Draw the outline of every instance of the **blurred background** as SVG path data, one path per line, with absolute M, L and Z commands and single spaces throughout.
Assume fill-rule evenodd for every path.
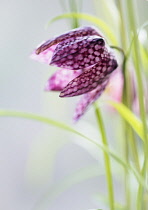
M 97 193 L 101 192 L 106 196 L 106 189 L 102 156 L 102 152 L 98 153 L 99 152 L 83 139 L 70 133 L 65 132 L 53 127 L 29 120 L 0 117 L 0 209 L 7 210 L 30 210 L 35 209 L 62 210 L 82 210 L 98 208 L 99 204 L 101 208 L 107 209 L 104 205 L 97 200 Z M 56 69 L 47 65 L 36 62 L 29 58 L 30 54 L 39 43 L 55 35 L 62 33 L 70 28 L 70 24 L 69 20 L 60 20 L 53 24 L 47 29 L 45 26 L 50 19 L 64 12 L 63 5 L 65 4 L 68 12 L 68 1 L 50 0 L 33 0 L 31 1 L 19 0 L 0 1 L 0 12 L 1 16 L 0 21 L 1 28 L 0 39 L 0 44 L 1 48 L 0 55 L 0 109 L 5 109 L 22 111 L 36 113 L 56 120 L 63 121 L 73 126 L 72 118 L 77 100 L 77 98 L 62 99 L 58 97 L 58 93 L 48 93 L 43 91 L 45 83 L 50 76 Z M 107 1 L 100 0 L 96 1 L 84 0 L 81 5 L 81 11 L 90 14 L 97 15 L 114 27 L 115 22 L 104 13 L 102 13 L 102 8 Z M 96 128 L 95 116 L 92 107 L 79 123 L 74 125 L 77 129 L 99 140 L 99 134 Z M 106 124 L 106 128 L 112 141 L 111 144 L 115 144 L 120 134 L 114 135 L 109 131 L 116 129 L 118 117 L 114 116 L 115 121 L 110 123 L 114 113 L 110 113 L 110 117 L 106 118 L 106 113 L 104 113 Z M 137 0 L 141 13 L 139 25 L 147 20 L 147 15 L 148 3 L 144 0 Z M 123 193 L 121 187 L 118 193 L 120 202 L 123 198 L 119 195 Z M 82 25 L 88 25 L 86 21 L 81 21 Z M 117 179 L 114 184 L 119 185 Z

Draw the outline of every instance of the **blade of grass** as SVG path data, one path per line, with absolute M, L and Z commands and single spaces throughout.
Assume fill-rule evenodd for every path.
M 113 32 L 110 28 L 104 21 L 100 19 L 95 16 L 84 13 L 67 13 L 57 16 L 49 21 L 47 25 L 48 26 L 52 23 L 58 20 L 65 19 L 69 18 L 82 19 L 86 20 L 94 24 L 104 33 L 107 38 L 111 43 L 111 44 L 115 45 L 119 45 L 118 44 L 117 40 Z
M 75 0 L 69 0 L 69 2 L 70 12 L 75 13 L 77 14 L 78 12 L 77 4 L 76 4 Z M 72 28 L 78 28 L 79 26 L 79 19 L 74 17 L 73 17 L 71 21 L 73 22 L 71 24 Z
M 113 181 L 111 169 L 111 164 L 109 154 L 106 152 L 104 152 L 104 159 L 106 175 L 108 193 L 108 197 L 110 210 L 114 210 L 115 209 L 114 202 L 114 194 Z M 104 145 L 108 147 L 108 145 L 105 129 L 101 113 L 97 105 L 98 104 L 94 104 L 95 113 L 99 130 L 101 134 L 103 146 Z
M 56 127 L 73 133 L 76 134 L 81 137 L 85 139 L 95 145 L 100 149 L 103 151 L 108 153 L 117 163 L 121 165 L 125 168 L 125 167 L 129 169 L 134 175 L 139 183 L 144 186 L 148 192 L 148 187 L 146 186 L 142 176 L 139 174 L 135 168 L 125 162 L 117 155 L 107 147 L 95 141 L 81 133 L 74 129 L 68 125 L 58 121 L 53 120 L 49 118 L 38 115 L 31 113 L 20 112 L 16 111 L 0 110 L 0 117 L 14 117 L 18 118 L 34 120 L 40 122 L 45 123 L 43 124 L 51 125 Z
M 143 147 L 144 159 L 144 161 L 142 169 L 142 173 L 143 179 L 145 179 L 146 181 L 148 162 L 148 157 L 147 153 L 148 149 L 148 137 L 147 133 L 148 131 L 146 119 L 146 112 L 144 102 L 144 91 L 142 77 L 142 70 L 141 55 L 139 49 L 139 42 L 137 34 L 137 20 L 138 16 L 137 14 L 138 12 L 136 6 L 136 2 L 132 0 L 130 1 L 126 1 L 127 3 L 128 12 L 129 16 L 129 22 L 131 30 L 133 33 L 135 38 L 133 44 L 133 49 L 134 49 L 133 53 L 133 57 L 135 68 L 137 83 L 137 88 L 139 104 L 140 112 L 140 117 L 142 122 L 143 128 L 143 132 L 144 136 L 145 144 Z M 139 185 L 137 201 L 137 209 L 143 209 L 144 201 L 144 195 L 145 187 L 141 185 Z
M 114 101 L 109 101 L 108 103 L 116 109 L 119 113 L 129 124 L 139 136 L 144 142 L 144 132 L 142 122 L 130 111 L 131 110 L 127 108 L 123 103 L 119 103 Z

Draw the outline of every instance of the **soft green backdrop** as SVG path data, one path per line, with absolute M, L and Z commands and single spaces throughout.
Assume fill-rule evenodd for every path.
M 99 159 L 98 177 L 87 181 L 75 186 L 57 198 L 48 209 L 56 210 L 60 209 L 67 210 L 79 210 L 99 207 L 94 195 L 105 187 L 104 181 L 105 179 L 102 173 L 101 150 L 99 155 L 96 150 L 89 145 L 84 143 L 82 139 L 54 128 L 49 127 L 38 123 L 25 120 L 5 118 L 0 118 L 0 209 L 9 210 L 31 210 L 46 191 L 54 191 L 49 187 L 53 184 L 59 183 L 63 178 L 84 167 L 92 165 L 92 169 L 87 171 L 92 171 L 92 176 L 97 174 L 96 169 Z M 52 18 L 63 12 L 58 0 L 34 0 L 30 1 L 20 0 L 7 0 L 0 2 L 0 12 L 1 16 L 0 21 L 0 75 L 0 108 L 4 109 L 19 110 L 41 114 L 55 119 L 62 120 L 72 125 L 72 116 L 76 102 L 76 98 L 68 99 L 60 99 L 56 93 L 45 93 L 43 90 L 45 82 L 55 69 L 33 61 L 28 58 L 33 49 L 43 40 L 69 29 L 70 24 L 63 20 L 51 25 L 46 31 L 45 24 Z M 79 130 L 82 130 L 93 137 L 100 138 L 95 128 L 93 109 L 91 109 L 77 126 Z M 84 0 L 82 10 L 91 14 L 97 14 L 111 24 L 111 19 L 108 20 L 107 13 L 102 14 L 103 6 L 102 2 L 108 2 L 102 0 L 94 1 Z M 141 24 L 147 20 L 147 16 L 148 2 L 144 0 L 139 0 L 139 8 L 141 12 L 140 20 Z M 106 118 L 108 132 L 109 131 L 116 128 L 116 122 L 110 125 L 111 119 Z M 69 140 L 73 140 L 76 144 L 66 144 Z M 98 6 L 94 8 L 96 1 Z M 113 138 L 112 133 L 109 138 Z M 121 199 L 119 191 L 119 200 Z M 81 144 L 82 147 L 76 146 Z M 88 24 L 83 21 L 83 24 Z M 64 145 L 61 150 L 58 150 Z

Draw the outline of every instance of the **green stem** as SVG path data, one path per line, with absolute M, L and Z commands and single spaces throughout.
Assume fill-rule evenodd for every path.
M 134 40 L 133 44 L 134 56 L 135 68 L 137 81 L 138 87 L 138 96 L 139 100 L 140 114 L 143 125 L 144 131 L 144 137 L 145 141 L 144 150 L 144 162 L 142 172 L 143 178 L 146 178 L 146 170 L 148 161 L 147 150 L 148 152 L 148 147 L 147 128 L 146 117 L 145 113 L 144 100 L 143 88 L 141 72 L 140 64 L 140 60 L 139 45 L 137 33 L 136 28 L 136 19 L 135 21 L 136 15 L 134 15 L 134 10 L 137 15 L 137 13 L 135 10 L 133 0 L 129 0 L 131 1 L 127 1 L 129 17 L 130 25 L 134 35 Z M 141 185 L 140 184 L 138 191 L 137 210 L 139 210 L 143 209 L 143 197 L 144 187 Z
M 143 205 L 144 205 L 143 200 L 144 202 L 143 195 L 144 188 L 140 183 L 139 185 L 137 199 L 137 210 L 139 210 L 143 209 L 144 210 L 145 209 Z M 143 165 L 143 167 L 141 173 L 143 176 L 144 178 L 146 171 L 146 160 L 145 158 Z
M 126 203 L 125 205 L 126 209 L 130 209 L 131 203 L 131 199 L 130 186 L 130 182 L 129 177 L 128 168 L 125 168 L 124 172 L 124 176 L 125 190 L 125 195 Z M 126 162 L 129 163 L 129 147 L 128 143 L 129 133 L 128 134 L 129 127 L 127 123 L 125 121 L 124 126 L 125 124 L 124 132 L 125 130 L 125 134 L 124 145 L 123 143 L 124 147 L 124 154 L 125 152 L 124 157 Z
M 140 167 L 138 155 L 138 151 L 136 143 L 136 139 L 135 138 L 133 129 L 129 126 L 127 124 L 127 134 L 128 132 L 127 137 L 128 137 L 127 139 L 127 143 L 129 146 L 129 153 L 131 150 L 133 160 L 134 160 L 135 165 L 138 171 L 140 171 Z M 132 109 L 132 104 L 133 100 L 132 89 L 131 84 L 132 80 L 131 76 L 128 71 L 125 71 L 126 73 L 125 77 L 126 81 L 124 100 L 123 100 L 125 105 L 130 109 Z
M 108 188 L 108 193 L 110 208 L 110 210 L 114 210 L 114 198 L 113 183 L 111 169 L 110 159 L 108 153 L 106 152 L 104 152 L 104 160 L 105 164 L 106 176 Z M 108 146 L 105 130 L 102 117 L 101 114 L 101 113 L 97 105 L 95 104 L 94 103 L 96 117 L 97 121 L 100 131 L 102 139 L 102 142 L 105 146 L 109 147 Z
M 140 64 L 140 60 L 139 47 L 138 39 L 137 35 L 135 19 L 134 12 L 133 4 L 133 0 L 131 0 L 127 2 L 130 16 L 131 27 L 134 34 L 134 41 L 133 46 L 135 54 L 135 58 L 134 60 L 135 64 L 135 68 L 137 80 L 138 86 L 138 94 L 140 110 L 141 119 L 143 123 L 144 131 L 144 135 L 146 146 L 146 151 L 148 151 L 148 146 L 147 131 L 146 116 L 145 114 L 144 99 L 142 79 Z
M 127 25 L 125 20 L 125 16 L 124 12 L 125 8 L 124 9 L 125 5 L 124 1 L 118 0 L 117 3 L 119 9 L 120 17 L 120 26 L 119 31 L 120 29 L 120 34 L 122 34 L 122 36 L 120 36 L 120 39 L 121 45 L 124 50 L 125 52 L 127 48 L 127 34 L 125 28 L 126 30 L 126 25 Z
M 124 153 L 125 161 L 129 163 L 130 154 L 130 150 L 131 150 L 133 155 L 134 161 L 137 167 L 137 168 L 139 172 L 139 160 L 137 154 L 137 147 L 135 142 L 134 135 L 132 128 L 124 121 L 123 124 L 124 132 L 125 134 L 123 142 L 124 148 Z M 126 65 L 128 57 L 128 53 L 126 56 L 124 54 L 124 58 L 122 66 L 124 80 L 123 95 L 123 99 L 122 97 L 123 102 L 127 107 L 131 108 L 131 95 L 128 93 L 131 93 L 131 85 L 130 80 L 129 73 L 127 70 L 127 65 Z M 125 15 L 124 10 L 125 12 L 125 2 L 120 0 L 118 1 L 117 1 L 120 14 L 120 20 L 121 22 L 120 27 L 120 31 L 122 35 L 121 38 L 121 45 L 125 52 L 127 49 L 127 41 L 128 43 L 127 35 L 126 30 L 127 32 L 127 26 L 125 18 L 126 18 Z M 125 189 L 126 205 L 126 209 L 130 209 L 131 203 L 130 181 L 129 176 L 128 170 L 126 167 L 125 169 L 124 174 L 125 182 L 124 180 L 125 185 Z
M 76 5 L 76 0 L 69 0 L 70 10 L 70 12 L 75 13 L 79 12 L 78 11 L 77 4 Z M 72 28 L 78 28 L 79 26 L 79 19 L 78 19 L 74 17 L 73 17 L 71 25 Z

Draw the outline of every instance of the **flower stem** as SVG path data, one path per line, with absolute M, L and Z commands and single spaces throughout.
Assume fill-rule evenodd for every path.
M 106 176 L 108 188 L 108 193 L 110 208 L 110 210 L 114 210 L 114 198 L 113 183 L 111 169 L 110 159 L 108 153 L 106 152 L 104 152 L 104 160 L 105 164 Z M 94 103 L 95 113 L 97 121 L 101 134 L 102 140 L 102 144 L 103 142 L 104 146 L 108 146 L 108 144 L 107 140 L 104 126 L 102 116 L 100 111 L 97 105 L 95 104 Z
M 136 23 L 135 23 L 133 3 L 132 4 L 133 0 L 130 1 L 128 1 L 130 15 L 131 19 L 131 23 L 132 29 L 134 33 L 134 41 L 133 45 L 135 54 L 135 67 L 137 79 L 138 87 L 138 92 L 139 100 L 140 110 L 141 118 L 143 123 L 144 129 L 144 133 L 146 145 L 148 143 L 147 140 L 148 140 L 147 137 L 147 129 L 145 113 L 144 102 L 143 88 L 142 81 L 141 71 L 139 63 L 140 63 L 139 46 L 137 34 L 136 27 Z
M 124 36 L 121 36 L 121 44 L 122 48 L 126 53 L 127 47 L 127 42 L 128 42 L 127 38 L 127 34 L 126 31 L 128 30 L 125 30 L 127 25 L 125 19 L 125 12 L 124 14 L 125 6 L 125 2 L 119 0 L 117 3 L 119 9 L 120 17 L 120 29 L 119 27 L 120 33 Z M 123 91 L 122 100 L 124 104 L 128 107 L 130 107 L 130 102 L 129 91 L 130 93 L 129 78 L 126 76 L 129 76 L 129 72 L 127 72 L 127 66 L 126 64 L 127 58 L 124 53 L 124 59 L 122 65 L 122 69 L 124 81 Z M 130 159 L 129 152 L 129 147 L 130 147 L 129 142 L 134 142 L 133 136 L 133 132 L 130 126 L 124 121 L 123 120 L 124 137 L 123 141 L 123 145 L 124 155 L 125 161 L 129 163 L 129 157 Z M 130 181 L 129 177 L 128 168 L 125 168 L 124 173 L 125 194 L 125 205 L 126 209 L 130 209 L 131 203 L 131 198 L 130 185 Z M 132 149 L 134 148 L 132 147 L 130 148 Z
M 134 4 L 133 0 L 129 0 L 131 1 L 127 1 L 128 11 L 129 15 L 129 19 L 130 25 L 134 35 L 133 47 L 134 51 L 133 56 L 134 54 L 134 59 L 136 75 L 138 87 L 138 96 L 139 100 L 140 114 L 142 122 L 143 123 L 145 144 L 143 149 L 144 151 L 144 160 L 143 167 L 141 173 L 144 179 L 145 177 L 146 179 L 146 172 L 148 161 L 147 150 L 148 152 L 148 146 L 147 129 L 146 116 L 145 112 L 144 101 L 143 86 L 142 81 L 140 56 L 139 49 L 139 45 L 136 27 L 136 16 L 137 12 L 135 11 Z M 141 210 L 142 209 L 144 210 L 143 205 L 143 199 L 144 187 L 141 185 L 139 185 L 137 201 L 137 210 Z
M 77 5 L 75 0 L 69 0 L 70 10 L 71 12 L 75 13 L 79 12 L 78 11 Z M 78 19 L 74 17 L 73 16 L 72 23 L 71 24 L 72 28 L 78 28 L 79 26 L 79 19 Z
M 131 28 L 134 34 L 134 41 L 133 46 L 135 55 L 134 56 L 135 68 L 137 80 L 138 88 L 138 93 L 139 101 L 140 111 L 141 119 L 143 123 L 144 131 L 144 135 L 146 147 L 146 149 L 148 149 L 148 145 L 147 130 L 146 118 L 145 111 L 144 102 L 143 98 L 144 99 L 142 79 L 140 64 L 140 59 L 139 46 L 137 34 L 136 27 L 134 12 L 133 4 L 133 0 L 127 2 L 130 16 Z

